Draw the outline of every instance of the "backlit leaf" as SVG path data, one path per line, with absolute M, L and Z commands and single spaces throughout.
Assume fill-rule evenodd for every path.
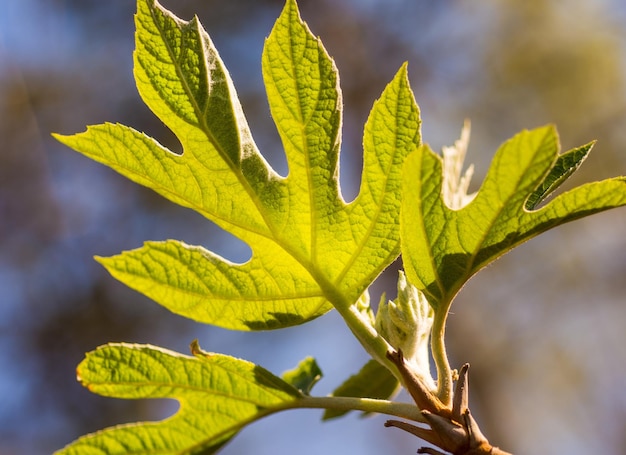
M 363 366 L 359 372 L 351 376 L 332 393 L 333 396 L 361 397 L 383 399 L 391 399 L 399 389 L 399 382 L 391 373 L 388 369 L 375 360 L 370 360 Z M 340 411 L 328 409 L 324 413 L 323 420 L 327 420 L 339 417 L 344 415 L 349 411 Z
M 424 292 L 436 310 L 442 303 L 445 308 L 463 284 L 478 270 L 521 243 L 551 228 L 588 215 L 626 204 L 626 178 L 622 177 L 586 184 L 558 196 L 541 207 L 536 207 L 578 167 L 591 148 L 590 144 L 560 155 L 558 137 L 555 129 L 550 126 L 530 131 L 523 131 L 502 145 L 496 154 L 478 194 L 465 206 L 457 210 L 447 207 L 442 196 L 442 159 L 425 145 L 408 159 L 404 171 L 404 177 L 401 225 L 403 254 L 405 269 L 410 281 Z
M 311 357 L 307 357 L 297 365 L 294 369 L 285 372 L 280 376 L 283 380 L 305 394 L 308 395 L 313 387 L 322 377 L 322 372 L 315 359 Z
M 300 324 L 326 313 L 333 305 L 344 310 L 354 303 L 370 284 L 399 254 L 399 217 L 401 170 L 405 157 L 420 145 L 420 122 L 418 110 L 403 66 L 373 107 L 364 133 L 364 167 L 360 192 L 354 202 L 346 203 L 339 192 L 338 169 L 342 104 L 336 68 L 320 42 L 300 19 L 295 0 L 289 0 L 267 40 L 263 55 L 263 72 L 271 111 L 283 143 L 290 172 L 285 178 L 275 173 L 256 148 L 229 75 L 209 37 L 196 18 L 188 22 L 181 21 L 153 0 L 139 0 L 136 25 L 135 77 L 140 94 L 147 105 L 177 136 L 183 147 L 182 155 L 174 154 L 143 133 L 117 123 L 91 126 L 86 132 L 72 136 L 55 136 L 62 142 L 181 205 L 193 209 L 247 243 L 253 251 L 250 261 L 237 265 L 201 247 L 188 245 L 179 241 L 147 242 L 143 247 L 108 258 L 97 258 L 115 278 L 138 290 L 174 312 L 201 322 L 239 330 L 273 329 Z
M 80 382 L 91 391 L 104 396 L 129 399 L 152 398 L 165 398 L 176 399 L 181 407 L 175 415 L 160 422 L 148 422 L 116 426 L 81 438 L 60 451 L 56 455 L 155 455 L 212 454 L 227 442 L 245 425 L 268 414 L 293 407 L 301 396 L 299 391 L 266 370 L 249 362 L 224 355 L 202 352 L 196 347 L 194 356 L 187 356 L 152 346 L 120 343 L 105 345 L 88 354 L 77 370 Z

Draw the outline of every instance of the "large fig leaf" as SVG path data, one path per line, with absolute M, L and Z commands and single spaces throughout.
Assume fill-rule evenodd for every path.
M 176 313 L 203 322 L 238 330 L 274 329 L 302 323 L 326 313 L 333 305 L 344 312 L 399 254 L 399 213 L 402 165 L 406 156 L 420 145 L 420 116 L 406 77 L 406 66 L 401 69 L 373 107 L 364 133 L 364 167 L 360 192 L 354 201 L 346 204 L 339 190 L 338 167 L 342 105 L 336 68 L 319 41 L 300 18 L 295 0 L 288 0 L 266 43 L 263 55 L 263 71 L 271 112 L 281 137 L 289 167 L 288 177 L 277 175 L 257 150 L 229 75 L 212 42 L 197 18 L 185 23 L 153 0 L 139 0 L 136 21 L 135 79 L 144 103 L 179 137 L 184 153 L 175 154 L 148 136 L 122 124 L 106 124 L 89 127 L 86 132 L 71 136 L 55 136 L 62 142 L 177 203 L 198 212 L 247 243 L 253 251 L 250 261 L 237 265 L 201 247 L 191 246 L 179 241 L 147 242 L 143 247 L 108 258 L 97 258 L 114 277 Z

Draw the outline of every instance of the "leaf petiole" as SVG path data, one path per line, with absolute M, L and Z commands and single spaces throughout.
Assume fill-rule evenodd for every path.
M 431 350 L 437 372 L 437 382 L 438 386 L 437 395 L 441 402 L 447 405 L 451 404 L 452 397 L 453 377 L 449 362 L 445 345 L 445 329 L 449 306 L 449 304 L 442 308 L 438 309 L 435 313 L 431 335 Z
M 351 397 L 325 397 L 307 396 L 295 402 L 297 408 L 330 409 L 340 411 L 361 411 L 371 413 L 376 413 L 390 415 L 418 422 L 425 422 L 420 410 L 413 404 L 376 399 Z

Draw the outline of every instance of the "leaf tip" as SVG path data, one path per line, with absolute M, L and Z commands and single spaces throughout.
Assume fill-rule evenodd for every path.
M 93 258 L 98 263 L 106 268 L 108 261 L 112 258 L 96 255 L 94 255 Z
M 59 142 L 64 145 L 69 146 L 70 146 L 69 142 L 74 135 L 68 135 L 52 132 L 54 133 L 50 133 L 53 139 L 57 140 Z
M 300 22 L 302 21 L 298 5 L 296 0 L 286 0 L 285 5 L 282 11 L 281 16 L 289 17 L 295 16 L 296 21 Z

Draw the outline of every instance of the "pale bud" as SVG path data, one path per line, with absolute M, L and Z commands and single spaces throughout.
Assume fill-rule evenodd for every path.
M 444 202 L 450 209 L 459 210 L 471 202 L 477 193 L 468 194 L 468 189 L 474 168 L 471 164 L 467 169 L 463 175 L 462 172 L 464 161 L 468 146 L 470 133 L 470 124 L 467 120 L 463 126 L 460 139 L 455 142 L 454 146 L 447 146 L 442 148 L 443 162 L 443 171 L 442 194 Z
M 436 389 L 435 383 L 430 373 L 429 350 L 429 339 L 433 322 L 434 312 L 423 293 L 407 281 L 404 273 L 400 270 L 398 281 L 398 297 L 392 301 L 387 299 L 382 295 L 375 321 L 375 328 L 389 343 L 395 350 L 401 350 L 408 366 L 424 383 L 428 388 Z

